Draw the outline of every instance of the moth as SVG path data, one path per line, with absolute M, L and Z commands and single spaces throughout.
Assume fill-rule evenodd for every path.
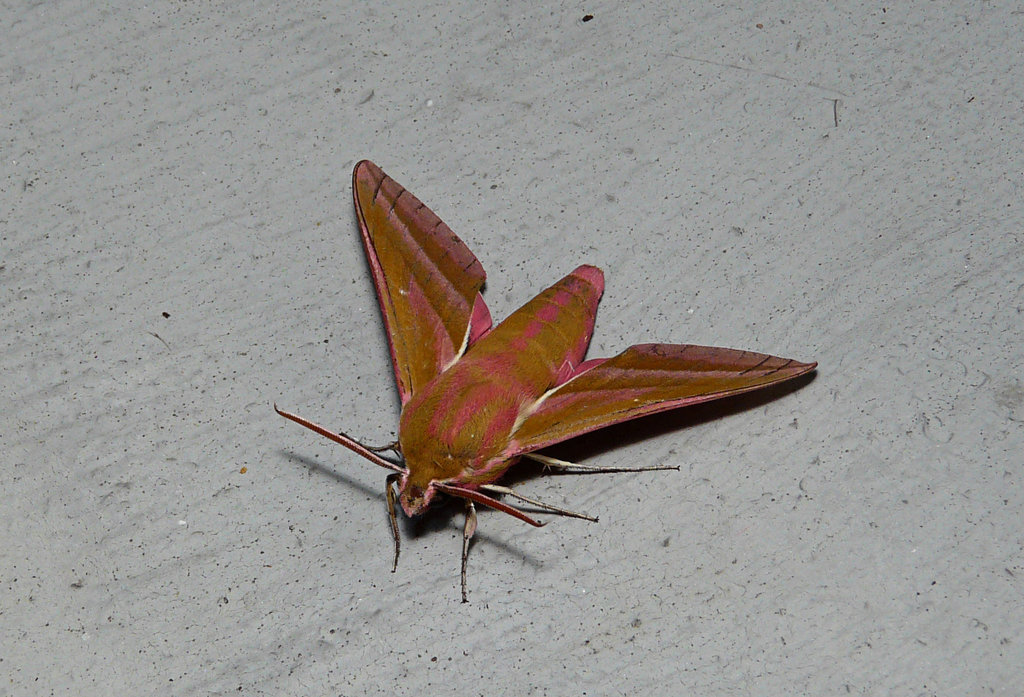
M 277 413 L 334 441 L 388 470 L 385 489 L 395 548 L 393 570 L 397 569 L 400 547 L 396 501 L 408 517 L 422 514 L 441 495 L 465 500 L 461 574 L 462 601 L 467 602 L 466 571 L 470 542 L 477 525 L 475 503 L 498 510 L 538 527 L 544 524 L 499 496 L 555 513 L 593 520 L 597 519 L 534 500 L 497 483 L 505 472 L 525 456 L 550 467 L 580 471 L 636 471 L 679 467 L 598 468 L 569 463 L 537 453 L 543 448 L 630 419 L 743 393 L 798 377 L 815 369 L 816 364 L 726 348 L 665 344 L 636 344 L 615 357 L 585 360 L 604 283 L 601 269 L 583 264 L 494 327 L 481 293 L 486 273 L 473 253 L 432 211 L 370 161 L 358 162 L 353 173 L 354 201 L 362 239 L 384 321 L 401 407 L 397 443 L 375 449 L 275 406 Z M 396 463 L 378 454 L 389 449 L 398 456 Z

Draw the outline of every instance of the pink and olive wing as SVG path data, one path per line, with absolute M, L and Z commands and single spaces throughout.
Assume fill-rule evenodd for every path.
M 617 356 L 595 364 L 585 363 L 580 371 L 564 383 L 550 390 L 524 412 L 513 432 L 507 453 L 509 457 L 530 452 L 600 428 L 642 416 L 738 394 L 797 377 L 813 370 L 816 365 L 757 353 L 721 348 L 685 345 L 647 344 L 634 346 Z
M 523 404 L 532 404 L 552 388 L 568 380 L 578 369 L 590 341 L 596 308 L 603 289 L 603 274 L 595 267 L 581 266 L 519 308 L 471 347 L 459 361 L 411 399 L 403 408 L 399 431 L 406 462 L 417 462 L 416 476 L 424 478 L 419 484 L 425 489 L 431 480 L 448 480 L 457 475 L 461 484 L 491 483 L 509 463 L 504 455 Z
M 458 359 L 470 344 L 488 331 L 491 325 L 490 315 L 479 292 L 485 281 L 485 274 L 478 260 L 460 239 L 427 207 L 374 164 L 364 160 L 357 164 L 353 173 L 353 194 L 363 240 L 385 322 L 398 389 L 403 406 L 415 392 Z
M 535 398 L 554 386 L 564 382 L 579 369 L 592 335 L 597 306 L 604 288 L 603 273 L 597 267 L 582 265 L 550 287 L 540 293 L 496 326 L 484 339 L 474 346 L 467 358 L 473 358 L 485 373 L 502 376 L 507 386 L 514 385 Z

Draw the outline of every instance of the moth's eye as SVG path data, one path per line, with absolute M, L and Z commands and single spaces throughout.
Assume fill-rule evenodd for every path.
M 425 490 L 421 488 L 413 486 L 409 486 L 406 490 L 403 495 L 406 501 L 413 505 L 421 504 L 424 499 L 425 495 Z

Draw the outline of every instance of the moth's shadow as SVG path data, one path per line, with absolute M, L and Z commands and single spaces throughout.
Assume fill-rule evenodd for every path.
M 463 527 L 462 514 L 465 509 L 461 500 L 440 496 L 426 513 L 415 518 L 409 518 L 398 508 L 397 513 L 400 533 L 404 539 L 413 540 L 434 536 L 443 531 L 454 529 L 458 531 L 460 550 Z M 381 502 L 380 526 L 387 530 L 390 538 L 390 530 L 383 476 L 379 489 L 369 487 L 365 483 L 311 458 L 293 451 L 283 449 L 278 451 L 279 455 L 306 468 L 312 472 L 324 476 Z M 471 549 L 478 541 L 495 547 L 535 568 L 542 566 L 540 560 L 498 538 L 489 535 L 482 531 L 490 514 L 502 514 L 477 505 L 478 527 L 471 543 Z
M 582 462 L 595 455 L 600 454 L 653 437 L 695 426 L 717 419 L 755 409 L 800 389 L 814 379 L 815 372 L 799 378 L 751 392 L 698 405 L 665 412 L 604 428 L 545 449 L 546 454 L 571 462 Z M 411 519 L 398 512 L 400 532 L 404 538 L 414 540 L 435 535 L 454 526 L 461 536 L 464 505 L 461 500 L 438 496 L 436 504 L 424 515 Z M 318 461 L 289 450 L 280 450 L 282 456 L 334 481 L 381 501 L 381 526 L 389 529 L 383 476 L 379 488 L 368 487 L 363 482 Z M 480 522 L 472 543 L 483 542 L 492 545 L 536 568 L 542 565 L 540 560 L 509 544 L 482 531 L 486 525 L 486 517 L 501 514 L 478 504 L 477 509 Z M 548 468 L 532 460 L 524 459 L 506 473 L 502 481 L 513 486 L 539 477 L 577 475 Z M 676 464 L 667 462 L 649 463 L 627 462 L 621 466 L 667 465 Z M 545 513 L 528 505 L 516 505 L 526 511 Z
M 795 379 L 750 392 L 697 405 L 659 413 L 594 431 L 542 450 L 544 454 L 570 462 L 585 462 L 588 458 L 657 436 L 679 431 L 725 417 L 756 409 L 800 389 L 814 379 L 816 371 Z M 525 458 L 511 468 L 502 480 L 507 484 L 523 482 L 542 476 L 580 476 L 578 472 L 565 472 L 546 467 L 536 461 Z M 627 467 L 680 464 L 675 462 L 620 462 L 620 466 Z

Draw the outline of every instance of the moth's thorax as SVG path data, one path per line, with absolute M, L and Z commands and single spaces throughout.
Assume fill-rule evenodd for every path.
M 507 451 L 511 431 L 527 398 L 515 385 L 500 374 L 485 369 L 474 361 L 464 359 L 426 385 L 407 402 L 402 412 L 399 428 L 399 437 L 402 453 L 409 473 L 402 485 L 425 490 L 433 480 L 461 484 L 478 484 L 492 482 L 507 469 Z

